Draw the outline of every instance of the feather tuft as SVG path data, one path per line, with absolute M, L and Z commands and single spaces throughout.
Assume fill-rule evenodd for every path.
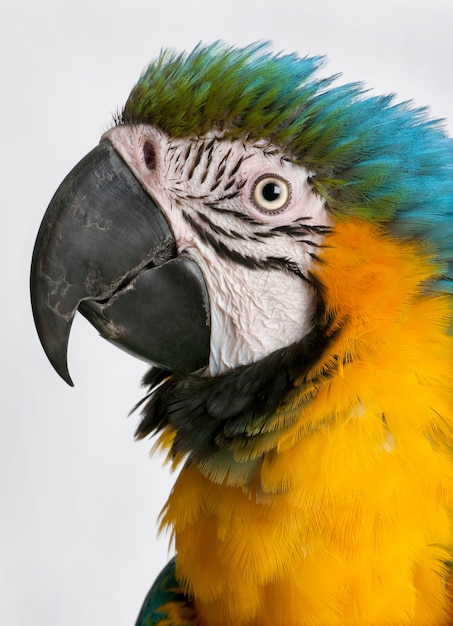
M 362 84 L 332 85 L 338 77 L 316 78 L 315 74 L 324 61 L 322 57 L 298 57 L 294 54 L 272 54 L 269 44 L 260 42 L 238 50 L 219 42 L 205 46 L 200 44 L 189 54 L 165 51 L 144 71 L 115 122 L 122 124 L 152 124 L 174 137 L 202 136 L 213 131 L 232 139 L 266 140 L 285 153 L 288 158 L 310 170 L 313 187 L 325 200 L 337 219 L 354 215 L 386 226 L 396 236 L 417 236 L 429 241 L 442 264 L 442 270 L 431 288 L 453 293 L 453 142 L 446 136 L 441 120 L 430 120 L 426 109 L 413 107 L 410 102 L 394 104 L 393 96 L 370 96 Z

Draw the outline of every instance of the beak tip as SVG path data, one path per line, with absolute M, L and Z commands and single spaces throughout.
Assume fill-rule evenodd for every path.
M 66 351 L 60 350 L 62 351 L 51 353 L 46 345 L 42 342 L 43 347 L 50 362 L 52 366 L 57 373 L 69 386 L 74 387 L 74 384 L 68 370 L 66 355 Z
M 45 353 L 53 368 L 58 374 L 72 388 L 74 384 L 69 373 L 67 362 L 67 350 L 70 331 L 72 325 L 73 315 L 68 320 L 59 316 L 45 305 L 45 299 L 38 297 L 42 294 L 36 289 L 32 289 L 32 308 L 34 320 L 38 336 Z
M 66 368 L 66 372 L 58 372 L 63 380 L 71 387 L 74 387 L 74 384 L 69 373 L 67 369 Z

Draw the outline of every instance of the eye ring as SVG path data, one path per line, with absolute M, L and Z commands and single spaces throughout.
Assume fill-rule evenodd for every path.
M 260 211 L 267 214 L 276 214 L 285 210 L 291 199 L 291 186 L 289 182 L 277 175 L 267 173 L 260 176 L 254 183 L 251 195 L 251 200 Z

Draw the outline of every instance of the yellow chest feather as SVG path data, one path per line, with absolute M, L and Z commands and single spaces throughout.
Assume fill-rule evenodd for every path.
M 319 276 L 325 286 L 328 309 L 335 314 L 340 332 L 320 364 L 303 377 L 304 390 L 311 385 L 310 401 L 292 404 L 299 417 L 291 426 L 281 429 L 273 446 L 263 452 L 253 486 L 229 485 L 227 479 L 218 484 L 209 473 L 189 464 L 183 469 L 173 491 L 163 521 L 173 527 L 177 551 L 177 574 L 187 592 L 194 597 L 202 626 L 403 625 L 447 625 L 450 601 L 445 586 L 452 544 L 453 465 L 451 451 L 453 351 L 451 338 L 446 331 L 450 309 L 444 296 L 424 296 L 418 286 L 433 270 L 410 245 L 398 245 L 359 222 L 339 227 L 326 250 Z

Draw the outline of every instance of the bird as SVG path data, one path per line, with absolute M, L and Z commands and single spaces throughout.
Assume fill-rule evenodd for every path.
M 195 626 L 440 625 L 452 623 L 453 477 L 453 145 L 442 120 L 432 119 L 428 109 L 370 92 L 364 83 L 342 83 L 338 75 L 322 77 L 324 57 L 274 51 L 271 43 L 259 42 L 240 47 L 214 41 L 184 53 L 166 49 L 146 67 L 100 142 L 65 178 L 49 204 L 36 239 L 31 268 L 31 299 L 37 331 L 50 363 L 67 383 L 72 384 L 67 362 L 67 348 L 73 316 L 79 311 L 106 340 L 149 363 L 136 437 L 152 437 L 178 475 L 160 519 L 161 528 L 169 529 L 176 554 L 154 583 L 137 618 L 137 626 Z

